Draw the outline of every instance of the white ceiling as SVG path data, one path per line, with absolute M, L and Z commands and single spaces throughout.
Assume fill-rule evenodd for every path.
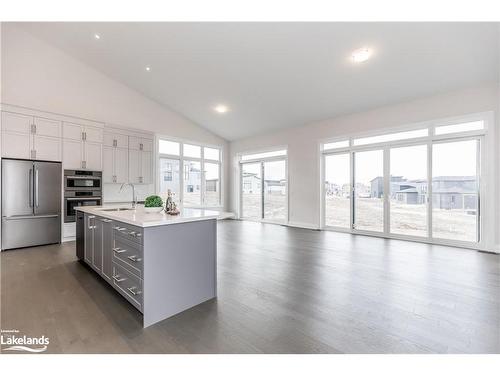
M 344 114 L 487 82 L 498 81 L 498 24 L 474 23 L 25 23 L 22 27 L 104 73 L 183 115 L 200 125 L 229 140 L 234 140 L 283 128 L 296 126 Z M 351 51 L 364 46 L 373 47 L 373 59 L 359 65 L 353 65 L 349 59 Z M 214 112 L 213 107 L 220 103 L 228 105 L 231 111 L 223 115 Z M 95 32 L 102 36 L 98 41 L 94 37 Z M 145 70 L 146 66 L 152 67 L 150 73 Z

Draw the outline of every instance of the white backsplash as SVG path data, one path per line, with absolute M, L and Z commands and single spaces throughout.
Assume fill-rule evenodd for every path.
M 132 188 L 129 186 L 125 186 L 121 192 L 119 191 L 121 184 L 103 184 L 103 197 L 104 203 L 119 202 L 132 202 Z M 139 184 L 135 184 L 135 188 L 138 200 L 142 201 L 148 196 L 154 194 L 154 184 L 145 185 Z

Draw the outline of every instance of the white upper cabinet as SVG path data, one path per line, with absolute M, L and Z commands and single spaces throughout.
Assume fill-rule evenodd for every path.
M 83 138 L 84 126 L 81 125 L 68 122 L 64 122 L 63 127 L 63 138 L 65 139 L 78 140 L 83 140 Z
M 83 143 L 81 140 L 63 139 L 63 165 L 64 169 L 79 169 L 83 168 Z
M 129 179 L 131 183 L 149 184 L 153 183 L 152 173 L 153 165 L 152 151 L 153 147 L 153 141 L 150 139 L 138 137 L 131 137 L 129 139 Z
M 103 129 L 98 127 L 89 126 L 68 122 L 64 122 L 63 127 L 63 164 L 66 169 L 84 169 L 101 171 L 103 162 L 102 157 Z M 74 149 L 74 154 L 72 154 L 72 149 Z
M 115 183 L 124 183 L 128 182 L 128 149 L 126 148 L 117 147 L 114 151 L 114 159 Z
M 114 149 L 115 148 L 104 145 L 103 148 L 103 183 L 114 183 L 114 175 L 115 177 L 114 170 Z
M 84 144 L 84 156 L 85 154 L 84 163 L 84 168 L 89 170 L 98 171 L 102 170 L 102 143 L 89 142 L 85 141 Z
M 62 129 L 61 122 L 56 120 L 47 119 L 38 117 L 34 117 L 34 132 L 36 135 L 53 137 L 57 138 L 61 138 L 62 133 Z
M 109 132 L 105 132 L 104 135 L 104 141 L 103 145 L 105 146 L 112 147 L 127 148 L 129 147 L 128 140 L 129 136 L 122 134 Z
M 9 112 L 2 112 L 2 157 L 55 161 L 61 161 L 62 157 L 61 132 L 62 127 L 60 121 L 27 115 Z
M 33 117 L 31 116 L 8 112 L 3 112 L 1 117 L 2 121 L 2 132 L 14 132 L 22 134 L 31 134 L 31 126 L 33 123 Z

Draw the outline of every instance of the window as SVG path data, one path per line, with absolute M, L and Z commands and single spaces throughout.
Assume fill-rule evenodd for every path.
M 487 119 L 478 117 L 474 121 L 469 120 L 441 125 L 443 121 L 436 121 L 414 130 L 362 137 L 352 137 L 336 142 L 325 142 L 322 146 L 322 225 L 329 228 L 342 228 L 354 233 L 365 232 L 378 233 L 388 237 L 420 238 L 430 242 L 476 247 L 482 243 L 481 229 L 482 223 L 480 203 L 491 204 L 480 198 L 480 192 L 489 188 L 480 180 L 482 163 L 491 162 L 483 153 L 482 143 L 487 135 Z
M 426 129 L 421 129 L 409 131 L 393 133 L 377 136 L 368 137 L 360 138 L 355 138 L 353 141 L 353 145 L 358 146 L 372 144 L 386 142 L 416 138 L 425 137 L 429 134 L 428 128 L 424 128 Z
M 250 154 L 245 154 L 241 156 L 241 160 L 243 161 L 250 160 L 268 158 L 273 157 L 286 156 L 287 154 L 287 150 L 283 149 L 285 150 L 280 150 L 267 152 Z
M 179 197 L 180 187 L 179 172 L 180 160 L 165 158 L 160 156 L 159 170 L 160 176 L 159 180 L 160 180 L 159 192 L 162 197 L 166 197 L 169 188 L 173 194 L 174 201 L 178 204 L 179 203 L 180 195 Z
M 432 225 L 432 237 L 475 242 L 479 241 L 478 222 L 479 218 L 478 203 L 478 188 L 479 184 L 478 175 L 479 140 L 473 140 L 439 143 L 433 144 L 432 163 L 432 212 L 433 216 Z
M 417 145 L 413 146 L 390 148 L 390 233 L 399 234 L 426 237 L 428 232 L 427 227 L 427 145 Z
M 220 159 L 220 150 L 214 148 L 204 147 L 204 158 L 207 160 L 214 160 L 219 161 Z
M 158 144 L 159 158 L 159 191 L 165 199 L 169 188 L 174 194 L 174 201 L 187 207 L 219 207 L 222 201 L 221 162 L 221 150 L 215 147 L 201 146 L 160 139 Z
M 176 156 L 180 155 L 180 143 L 171 141 L 164 140 L 160 139 L 159 142 L 159 153 L 161 154 L 172 155 L 176 155 Z
M 256 220 L 263 220 L 282 223 L 287 221 L 288 213 L 286 157 L 286 150 L 278 150 L 269 152 L 255 153 L 241 156 L 240 160 L 241 166 L 240 170 L 241 184 L 241 217 Z M 257 158 L 261 160 L 254 160 Z
M 453 133 L 471 131 L 480 130 L 484 130 L 484 121 L 472 121 L 474 122 L 469 122 L 451 125 L 443 126 L 437 126 L 435 129 L 435 134 L 438 135 L 449 134 Z
M 201 147 L 199 146 L 187 144 L 184 144 L 183 147 L 183 155 L 184 157 L 199 158 L 201 157 Z
M 349 147 L 349 140 L 343 140 L 345 141 L 340 141 L 329 143 L 324 144 L 323 146 L 323 150 L 329 150 L 343 148 Z
M 329 226 L 347 228 L 351 228 L 350 219 L 350 198 L 351 194 L 350 171 L 350 157 L 349 153 L 325 155 L 325 167 L 324 171 L 325 175 L 324 191 L 325 207 L 325 225 Z
M 361 230 L 382 232 L 384 228 L 384 218 L 383 203 L 384 193 L 383 189 L 384 183 L 383 154 L 383 150 L 375 150 L 371 151 L 354 152 L 355 177 L 354 182 L 354 228 Z

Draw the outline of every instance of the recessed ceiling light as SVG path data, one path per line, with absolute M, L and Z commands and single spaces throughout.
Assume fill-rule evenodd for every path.
M 372 50 L 366 47 L 364 47 L 354 51 L 351 56 L 352 61 L 355 63 L 359 63 L 367 61 L 372 55 Z
M 214 110 L 219 113 L 224 113 L 228 112 L 229 108 L 226 105 L 220 104 L 216 106 L 215 105 Z
M 151 68 L 148 66 L 147 65 L 145 69 L 147 69 L 145 70 L 149 72 L 150 70 L 151 72 Z
M 100 39 L 101 38 L 99 34 L 94 34 L 95 39 Z

